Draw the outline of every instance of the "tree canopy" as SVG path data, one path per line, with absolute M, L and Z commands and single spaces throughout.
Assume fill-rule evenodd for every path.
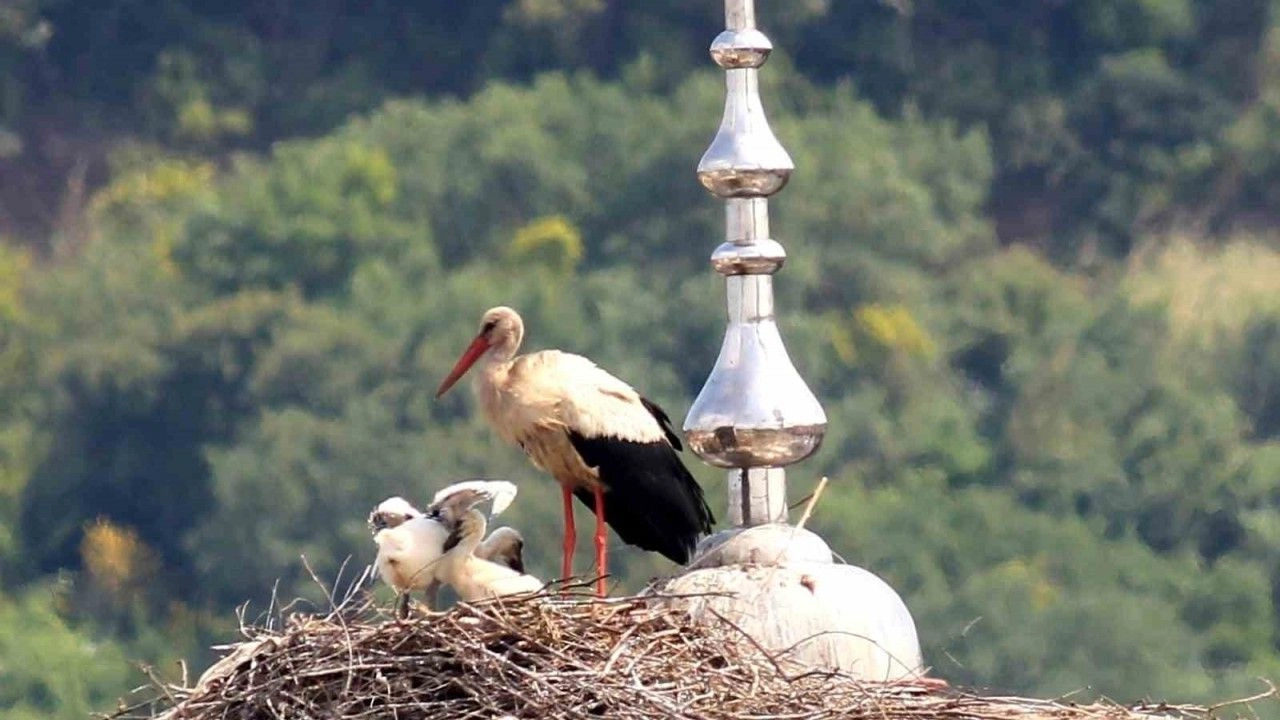
M 724 287 L 706 260 L 723 235 L 721 203 L 700 189 L 693 171 L 721 116 L 724 78 L 704 54 L 723 20 L 718 3 L 514 0 L 348 3 L 19 0 L 0 7 L 0 501 L 0 629 L 22 628 L 24 640 L 1 646 L 0 705 L 17 717 L 80 717 L 137 684 L 128 661 L 203 663 L 244 602 L 260 613 L 274 597 L 322 600 L 314 580 L 353 576 L 373 557 L 365 517 L 387 495 L 424 498 L 452 480 L 479 475 L 515 480 L 523 489 L 508 517 L 527 536 L 530 571 L 549 579 L 556 571 L 560 508 L 551 482 L 487 430 L 466 392 L 431 398 L 484 308 L 506 303 L 525 316 L 528 346 L 585 353 L 682 418 L 716 358 L 724 323 Z M 1280 667 L 1280 254 L 1272 213 L 1280 171 L 1277 6 L 1263 0 L 1086 0 L 1078 2 L 828 2 L 759 3 L 760 22 L 778 47 L 761 77 L 771 124 L 798 165 L 793 181 L 771 203 L 773 229 L 790 256 L 775 280 L 781 329 L 794 362 L 827 409 L 830 429 L 819 453 L 789 471 L 793 499 L 826 474 L 833 480 L 811 523 L 841 556 L 884 577 L 908 602 L 937 675 L 1006 692 L 1204 700 L 1242 692 Z M 674 568 L 659 558 L 619 546 L 612 567 L 628 590 Z M 685 456 L 716 508 L 724 506 L 724 474 Z

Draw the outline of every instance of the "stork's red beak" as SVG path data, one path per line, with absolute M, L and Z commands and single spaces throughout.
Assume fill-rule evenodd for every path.
M 482 335 L 478 335 L 464 351 L 448 375 L 441 383 L 436 393 L 436 398 L 440 397 L 450 389 L 490 347 L 489 341 Z

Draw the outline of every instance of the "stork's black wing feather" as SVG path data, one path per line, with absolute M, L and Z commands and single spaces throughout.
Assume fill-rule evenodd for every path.
M 664 441 L 638 442 L 612 437 L 587 437 L 572 431 L 568 434 L 572 444 L 587 465 L 597 469 L 604 491 L 604 513 L 606 521 L 626 543 L 661 554 L 677 563 L 687 563 L 699 538 L 710 531 L 714 518 L 706 502 L 701 488 L 681 461 L 674 445 Z M 646 401 L 645 405 L 663 425 L 670 441 L 674 438 L 660 408 Z M 589 489 L 577 488 L 574 495 L 589 508 L 594 509 L 594 497 Z
M 677 452 L 683 449 L 679 436 L 675 433 L 668 415 L 660 406 L 641 395 L 640 400 L 642 404 L 646 409 L 658 422 L 668 441 Z

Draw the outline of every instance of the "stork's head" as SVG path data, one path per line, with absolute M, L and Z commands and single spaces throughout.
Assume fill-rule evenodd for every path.
M 373 510 L 368 519 L 370 530 L 374 534 L 383 529 L 396 527 L 413 518 L 422 516 L 422 512 L 417 509 L 401 497 L 396 496 L 383 501 Z
M 442 382 L 436 394 L 437 399 L 449 390 L 470 368 L 474 363 L 487 353 L 499 360 L 507 360 L 514 356 L 521 343 L 524 329 L 522 319 L 516 311 L 506 306 L 497 306 L 486 311 L 482 317 L 478 333 L 460 357 L 449 374 Z

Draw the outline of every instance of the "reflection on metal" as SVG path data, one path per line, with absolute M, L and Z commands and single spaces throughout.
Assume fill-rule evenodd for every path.
M 755 67 L 726 70 L 727 89 L 724 113 L 719 130 L 699 163 L 697 174 L 704 187 L 722 198 L 766 197 L 780 191 L 788 180 L 794 168 L 792 160 L 773 133 L 767 121 L 758 91 L 758 72 Z
M 734 527 L 782 527 L 787 519 L 786 484 L 785 471 L 780 468 L 744 468 L 730 473 L 728 494 L 738 498 L 737 508 L 731 506 L 728 521 Z M 826 561 L 830 562 L 830 553 L 828 549 Z
M 722 68 L 727 69 L 758 68 L 764 64 L 772 50 L 772 44 L 764 34 L 755 27 L 738 29 L 727 29 L 714 39 L 710 48 L 710 53 L 714 61 Z
M 780 335 L 774 316 L 772 276 L 785 263 L 785 249 L 770 236 L 767 198 L 784 188 L 795 165 L 768 125 L 758 89 L 758 69 L 767 60 L 773 45 L 756 27 L 752 0 L 726 0 L 726 29 L 711 43 L 711 56 L 726 72 L 726 102 L 721 126 L 699 164 L 697 174 L 703 186 L 726 202 L 726 238 L 710 257 L 714 270 L 726 277 L 728 324 L 717 362 L 683 424 L 690 447 L 705 461 L 722 468 L 754 469 L 752 473 L 730 472 L 729 517 L 734 524 L 751 525 L 786 521 L 785 474 L 780 468 L 808 457 L 820 446 L 827 420 L 820 405 L 794 367 Z

